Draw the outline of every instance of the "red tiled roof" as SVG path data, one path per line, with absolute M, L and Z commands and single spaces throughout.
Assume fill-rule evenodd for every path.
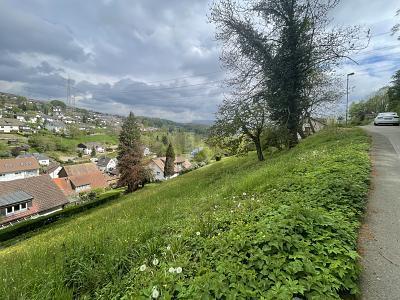
M 94 163 L 85 163 L 83 164 L 72 165 L 64 166 L 63 168 L 65 171 L 68 177 L 75 176 L 85 175 L 90 173 L 99 172 L 98 168 L 97 167 Z
M 12 173 L 20 171 L 27 171 L 40 169 L 40 167 L 37 160 L 33 157 L 30 157 L 26 158 L 21 158 L 5 159 L 1 159 L 0 162 L 0 174 L 8 173 Z
M 66 196 L 70 196 L 70 195 L 74 194 L 74 189 L 73 191 L 72 187 L 68 178 L 57 178 L 53 179 L 53 181 L 64 194 Z
M 48 175 L 44 175 L 23 179 L 4 182 L 0 182 L 0 196 L 12 193 L 19 191 L 23 191 L 33 196 L 32 205 L 27 211 L 5 217 L 0 220 L 0 223 L 5 223 L 38 213 L 62 206 L 68 203 L 67 199 L 58 187 Z

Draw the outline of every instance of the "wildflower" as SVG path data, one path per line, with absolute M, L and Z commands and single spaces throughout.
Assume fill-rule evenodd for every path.
M 160 293 L 157 289 L 157 288 L 155 285 L 152 290 L 152 297 L 153 299 L 157 299 L 159 297 Z
M 174 273 L 176 271 L 175 268 L 171 267 L 170 267 L 168 271 L 170 273 Z
M 229 212 L 234 213 L 234 211 L 232 210 Z
M 246 192 L 243 192 L 243 196 L 246 196 L 247 195 Z
M 237 206 L 239 209 L 241 207 L 241 203 L 240 202 Z
M 158 265 L 159 261 L 157 258 L 154 258 L 152 262 L 154 266 Z
M 176 270 L 177 275 L 178 274 L 182 273 L 182 268 L 181 267 L 177 267 Z
M 169 251 L 171 250 L 171 246 L 169 244 L 166 249 Z
M 256 198 L 252 197 L 251 200 L 254 201 L 255 199 Z
M 195 233 L 197 234 L 195 235 L 200 236 L 200 232 L 199 231 Z
M 144 264 L 142 265 L 141 265 L 139 269 L 140 269 L 141 273 L 142 272 L 146 270 L 146 265 Z

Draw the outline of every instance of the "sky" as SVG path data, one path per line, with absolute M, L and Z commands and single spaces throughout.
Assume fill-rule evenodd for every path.
M 221 82 L 226 75 L 219 62 L 220 46 L 215 40 L 215 27 L 206 20 L 212 0 L 84 0 L 0 0 L 0 91 L 14 93 L 41 100 L 66 99 L 68 78 L 76 106 L 97 111 L 125 115 L 132 111 L 138 115 L 164 118 L 180 122 L 194 122 L 202 120 L 212 120 L 226 90 Z M 336 25 L 360 25 L 371 29 L 372 38 L 368 48 L 352 57 L 359 63 L 345 62 L 337 70 L 345 79 L 347 73 L 355 72 L 350 81 L 350 100 L 355 101 L 367 97 L 383 86 L 388 84 L 393 73 L 400 68 L 400 41 L 388 32 L 400 17 L 395 18 L 395 13 L 400 7 L 398 0 L 373 1 L 359 0 L 345 0 L 331 13 Z

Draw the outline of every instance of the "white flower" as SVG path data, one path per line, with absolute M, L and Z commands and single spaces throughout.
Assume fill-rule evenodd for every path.
M 241 203 L 240 202 L 237 206 L 239 209 L 241 207 Z
M 174 273 L 176 271 L 175 268 L 171 267 L 170 267 L 168 271 L 170 273 Z
M 243 196 L 246 196 L 247 195 L 244 191 L 243 194 Z
M 154 266 L 158 265 L 159 261 L 157 258 L 154 258 L 152 262 Z
M 152 297 L 153 299 L 157 299 L 159 297 L 160 293 L 157 289 L 156 285 L 155 287 L 154 285 L 152 292 Z
M 166 249 L 169 251 L 171 250 L 171 246 L 169 244 Z
M 146 265 L 144 264 L 140 266 L 140 271 L 142 272 L 146 270 Z
M 197 234 L 195 235 L 200 236 L 200 232 L 199 231 L 195 233 Z
M 182 268 L 181 267 L 177 267 L 176 270 L 177 275 L 178 274 L 182 273 Z
M 233 209 L 232 211 L 231 209 L 230 213 L 234 213 Z
M 255 199 L 256 198 L 252 197 L 251 200 L 254 201 Z

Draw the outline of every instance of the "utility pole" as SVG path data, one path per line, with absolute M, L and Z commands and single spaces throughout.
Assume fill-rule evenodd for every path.
M 71 104 L 71 92 L 70 81 L 69 74 L 67 80 L 66 95 L 66 102 L 67 106 L 70 106 Z
M 346 93 L 347 97 L 346 104 L 346 127 L 348 124 L 348 111 L 349 95 L 349 77 L 355 75 L 355 73 L 353 72 L 348 74 L 347 75 L 347 84 Z

